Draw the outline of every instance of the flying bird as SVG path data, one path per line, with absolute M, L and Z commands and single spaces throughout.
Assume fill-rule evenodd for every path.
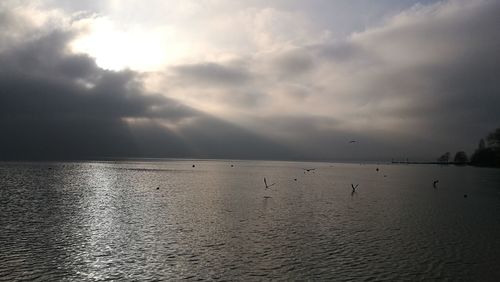
M 434 188 L 437 188 L 437 184 L 439 183 L 439 180 L 434 180 L 433 185 Z
M 352 183 L 351 185 L 352 189 L 352 193 L 355 193 L 356 192 L 356 188 L 360 185 L 359 184 L 353 185 Z
M 271 187 L 277 183 L 273 183 L 269 185 L 268 186 L 266 178 L 264 177 L 265 188 L 267 189 Z
M 349 143 L 356 143 L 358 141 L 354 140 L 350 140 L 352 141 L 349 141 Z
M 351 196 L 354 196 L 356 193 L 356 189 L 359 185 L 360 184 L 353 185 L 352 183 L 351 185 L 352 189 Z
M 308 169 L 303 169 L 304 171 L 309 172 L 316 170 L 316 168 L 312 168 Z

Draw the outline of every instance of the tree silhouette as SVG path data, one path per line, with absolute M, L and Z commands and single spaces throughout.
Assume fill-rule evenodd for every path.
M 450 152 L 447 152 L 441 156 L 436 160 L 440 163 L 442 163 L 444 164 L 448 163 L 451 155 Z
M 488 146 L 486 146 L 484 139 L 480 140 L 478 147 L 472 156 L 470 161 L 471 165 L 480 166 L 484 166 L 493 167 L 495 166 L 500 167 L 500 127 L 493 132 L 488 135 L 486 141 L 487 139 Z
M 480 139 L 479 145 L 478 146 L 478 150 L 482 150 L 486 149 L 486 147 L 484 139 Z
M 456 153 L 454 159 L 454 163 L 458 165 L 466 165 L 468 162 L 468 158 L 465 152 L 464 151 L 460 151 Z
M 487 138 L 488 143 L 489 147 L 490 147 L 495 150 L 500 150 L 500 127 L 493 132 L 490 133 Z

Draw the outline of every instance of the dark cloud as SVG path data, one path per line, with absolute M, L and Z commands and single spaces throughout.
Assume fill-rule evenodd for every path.
M 289 113 L 285 119 L 278 114 L 257 122 L 270 134 L 275 134 L 305 157 L 324 158 L 344 158 L 387 159 L 393 157 L 432 159 L 442 151 L 474 150 L 479 138 L 500 125 L 500 86 L 497 79 L 500 74 L 500 33 L 497 28 L 500 24 L 500 3 L 496 1 L 445 1 L 427 6 L 416 6 L 379 26 L 351 36 L 344 40 L 308 46 L 294 50 L 292 57 L 278 56 L 280 60 L 294 62 L 294 58 L 309 58 L 306 64 L 292 64 L 287 68 L 292 71 L 284 76 L 283 81 L 314 85 L 304 96 L 311 101 L 316 99 L 319 103 L 304 106 L 311 110 L 309 115 Z M 357 147 L 345 147 L 342 141 L 351 138 L 361 140 Z M 300 77 L 296 75 L 312 72 L 310 76 Z
M 441 152 L 437 146 L 429 146 L 429 144 L 438 145 L 434 137 L 417 134 L 403 134 L 389 130 L 368 129 L 358 130 L 344 126 L 344 122 L 327 116 L 303 115 L 277 115 L 270 117 L 263 117 L 258 119 L 259 129 L 281 140 L 296 153 L 294 157 L 298 159 L 317 160 L 362 161 L 370 160 L 389 161 L 393 158 L 403 160 L 407 158 L 414 160 L 428 160 L 428 156 L 434 156 Z M 356 143 L 348 143 L 352 140 L 356 140 Z
M 500 73 L 500 33 L 497 28 L 500 24 L 500 3 L 496 1 L 445 1 L 428 6 L 417 6 L 404 12 L 380 26 L 354 35 L 344 41 L 328 44 L 320 44 L 309 48 L 320 63 L 315 68 L 321 67 L 342 78 L 342 82 L 350 86 L 347 90 L 339 88 L 333 83 L 329 85 L 333 92 L 337 91 L 337 102 L 355 105 L 344 117 L 354 120 L 370 120 L 373 127 L 394 132 L 394 138 L 415 135 L 428 145 L 429 152 L 421 155 L 431 157 L 434 150 L 472 150 L 480 137 L 500 125 L 500 89 L 497 78 Z M 418 144 L 407 151 L 418 151 Z M 385 120 L 394 121 L 384 125 Z
M 0 53 L 0 132 L 0 159 L 70 159 L 126 157 L 204 157 L 279 158 L 289 154 L 287 150 L 263 138 L 189 107 L 162 95 L 144 92 L 139 74 L 129 70 L 110 71 L 99 68 L 91 57 L 71 53 L 66 47 L 75 34 L 57 29 L 42 34 L 34 39 L 28 39 Z M 225 75 L 223 70 L 215 75 Z
M 284 52 L 276 56 L 273 63 L 276 67 L 279 76 L 288 79 L 304 74 L 313 69 L 314 65 L 314 58 L 305 50 L 297 49 L 299 50 L 292 50 Z
M 247 61 L 242 61 L 242 64 L 236 64 L 240 62 L 215 63 L 210 62 L 195 64 L 178 65 L 170 68 L 164 76 L 164 85 L 167 85 L 167 91 L 174 89 L 182 91 L 187 91 L 192 90 L 191 96 L 222 104 L 226 104 L 231 107 L 250 107 L 255 108 L 261 105 L 266 98 L 266 95 L 261 88 L 257 86 L 259 78 L 246 68 Z
M 432 159 L 443 151 L 473 150 L 479 139 L 500 124 L 500 97 L 498 79 L 500 67 L 499 1 L 471 1 L 451 0 L 429 5 L 418 5 L 389 19 L 384 23 L 342 39 L 300 46 L 290 46 L 239 58 L 238 62 L 208 62 L 170 67 L 162 76 L 166 96 L 144 91 L 141 74 L 131 71 L 110 71 L 99 68 L 93 59 L 85 55 L 73 54 L 66 48 L 74 33 L 58 29 L 33 32 L 23 38 L 30 26 L 5 12 L 0 13 L 0 22 L 9 28 L 0 32 L 0 73 L 0 129 L 2 133 L 0 158 L 69 158 L 135 156 L 162 157 L 282 158 L 287 159 L 388 159 L 393 158 Z M 180 103 L 176 98 L 188 97 L 186 101 L 200 100 L 196 105 L 210 105 L 245 125 L 246 130 Z M 347 143 L 351 139 L 359 140 L 355 145 Z
M 459 1 L 445 1 L 428 5 L 417 5 L 376 26 L 342 39 L 270 52 L 247 58 L 239 65 L 228 67 L 219 64 L 191 65 L 179 68 L 178 73 L 190 87 L 191 92 L 206 94 L 207 84 L 222 98 L 218 101 L 221 105 L 253 108 L 255 112 L 251 124 L 255 129 L 292 147 L 305 158 L 359 158 L 376 159 L 397 156 L 427 159 L 432 159 L 442 151 L 465 150 L 472 151 L 481 137 L 500 124 L 500 88 L 497 77 L 500 73 L 500 34 L 497 28 L 500 24 L 500 2 L 484 0 L 475 2 Z M 341 142 L 354 137 L 373 145 L 352 151 Z M 251 93 L 244 90 L 258 91 L 258 102 L 251 103 L 234 93 Z
M 220 86 L 221 85 L 227 85 L 231 86 L 236 85 L 240 85 L 245 83 L 252 79 L 252 77 L 244 68 L 228 66 L 215 63 L 202 63 L 200 64 L 182 65 L 173 68 L 177 75 L 188 83 L 195 83 L 199 85 L 204 85 L 204 84 Z
M 344 67 L 355 68 L 368 67 L 375 64 L 381 63 L 381 59 L 375 54 L 371 52 L 369 48 L 365 49 L 365 47 L 348 40 L 326 44 L 317 44 L 310 47 L 309 50 L 318 60 L 318 62 L 328 62 L 340 65 Z
M 1 89 L 0 102 L 1 116 L 14 116 L 39 117 L 59 119 L 68 117 L 79 118 L 94 118 L 99 117 L 115 119 L 141 117 L 175 119 L 197 115 L 196 111 L 165 97 L 155 94 L 146 95 L 143 91 L 141 83 L 137 78 L 137 74 L 131 71 L 108 71 L 98 68 L 93 60 L 85 55 L 77 55 L 67 54 L 66 45 L 72 34 L 61 32 L 54 32 L 5 52 L 0 57 L 0 63 L 4 66 L 0 71 L 0 81 Z

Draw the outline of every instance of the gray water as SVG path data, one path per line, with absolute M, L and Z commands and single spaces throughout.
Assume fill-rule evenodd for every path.
M 500 170 L 465 167 L 422 165 L 378 165 L 242 161 L 167 160 L 163 161 L 80 162 L 68 163 L 0 163 L 0 281 L 29 280 L 55 281 L 154 280 L 332 280 L 339 281 L 402 280 L 499 281 L 500 274 Z M 278 182 L 271 189 L 264 189 L 263 176 L 269 183 Z M 438 188 L 434 189 L 431 182 L 439 178 Z M 351 183 L 360 185 L 352 195 Z M 318 168 L 307 173 L 302 168 Z

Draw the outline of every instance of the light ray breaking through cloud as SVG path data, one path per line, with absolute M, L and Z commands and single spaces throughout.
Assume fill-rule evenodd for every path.
M 4 28 L 0 32 L 0 128 L 3 133 L 0 159 L 29 158 L 180 157 L 266 158 L 272 159 L 387 160 L 393 158 L 433 159 L 443 151 L 472 150 L 480 137 L 500 124 L 500 88 L 497 77 L 500 72 L 499 2 L 491 0 L 467 1 L 308 1 L 291 3 L 287 1 L 149 1 L 84 1 L 74 2 L 52 1 L 7 1 L 0 4 L 0 22 Z M 349 146 L 348 140 L 359 140 L 355 146 Z

